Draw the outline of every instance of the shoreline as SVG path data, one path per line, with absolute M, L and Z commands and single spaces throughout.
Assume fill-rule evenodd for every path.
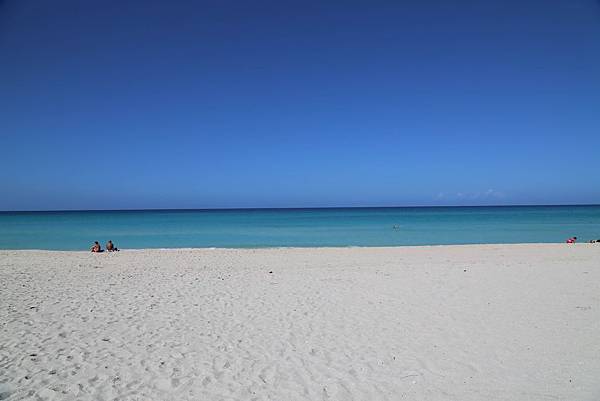
M 582 242 L 578 242 L 574 244 L 568 244 L 564 242 L 527 242 L 523 243 L 477 243 L 455 244 L 408 245 L 398 245 L 384 246 L 380 245 L 374 246 L 308 246 L 287 246 L 273 247 L 269 246 L 263 247 L 178 247 L 156 248 L 124 248 L 115 253 L 123 252 L 158 251 L 193 251 L 216 250 L 229 250 L 233 251 L 258 250 L 316 250 L 327 249 L 331 250 L 360 249 L 374 250 L 383 249 L 406 249 L 460 247 L 490 247 L 505 246 L 509 247 L 530 246 L 556 246 L 560 245 L 567 246 L 596 245 L 596 243 Z M 69 250 L 47 249 L 29 249 L 0 249 L 0 253 L 5 252 L 36 252 L 93 253 L 88 250 Z M 107 253 L 112 253 L 103 250 L 102 254 Z

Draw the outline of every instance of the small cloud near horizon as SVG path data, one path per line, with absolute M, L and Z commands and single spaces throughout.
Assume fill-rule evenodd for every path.
M 492 189 L 488 189 L 484 191 L 470 192 L 439 192 L 436 197 L 436 200 L 458 201 L 459 200 L 479 200 L 502 199 L 506 197 L 504 192 L 499 191 Z

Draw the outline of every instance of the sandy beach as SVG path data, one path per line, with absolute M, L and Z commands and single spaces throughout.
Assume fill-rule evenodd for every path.
M 91 254 L 87 252 L 0 251 L 0 400 L 495 400 L 600 400 L 600 244 L 530 244 L 379 248 L 126 250 L 116 253 Z

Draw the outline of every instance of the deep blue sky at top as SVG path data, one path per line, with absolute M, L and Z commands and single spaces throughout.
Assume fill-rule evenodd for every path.
M 596 0 L 432 1 L 154 1 L 0 0 L 0 210 L 69 209 L 259 207 L 575 203 L 600 203 L 600 4 Z

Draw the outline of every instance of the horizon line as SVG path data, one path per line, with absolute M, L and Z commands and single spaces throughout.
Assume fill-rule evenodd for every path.
M 245 211 L 268 210 L 308 210 L 331 209 L 390 209 L 413 208 L 449 208 L 504 207 L 565 207 L 570 206 L 574 207 L 587 206 L 600 206 L 598 203 L 575 203 L 573 204 L 507 204 L 485 205 L 423 205 L 401 206 L 325 206 L 303 207 L 245 207 L 201 208 L 144 208 L 106 209 L 49 209 L 45 210 L 41 209 L 35 210 L 0 210 L 0 213 L 48 213 L 71 212 L 132 212 L 155 211 Z

